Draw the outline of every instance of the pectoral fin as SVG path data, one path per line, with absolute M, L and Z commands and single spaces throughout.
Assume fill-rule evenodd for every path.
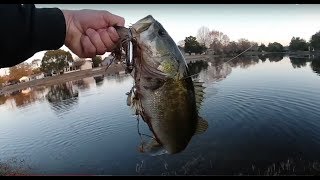
M 142 144 L 141 148 L 140 146 L 140 151 L 146 153 L 147 153 L 152 156 L 156 156 L 166 154 L 168 154 L 167 150 L 165 150 L 163 146 L 160 144 L 154 139 L 151 140 L 147 143 L 146 144 Z
M 132 98 L 131 100 L 132 96 L 132 91 L 126 93 L 127 97 L 127 101 L 125 102 L 127 102 L 127 106 L 131 106 L 132 102 Z

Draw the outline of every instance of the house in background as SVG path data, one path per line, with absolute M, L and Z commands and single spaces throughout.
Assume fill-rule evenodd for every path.
M 90 60 L 81 59 L 81 60 L 76 61 L 72 62 L 68 62 L 68 67 L 64 68 L 64 73 L 69 73 L 82 70 L 91 69 L 92 69 L 93 65 L 92 61 Z
M 19 81 L 22 82 L 26 82 L 30 81 L 30 78 L 28 76 L 24 76 L 20 78 Z
M 90 60 L 85 60 L 81 66 L 80 65 L 80 70 L 92 69 L 93 65 L 93 62 Z
M 33 80 L 40 79 L 44 78 L 44 73 L 37 73 L 39 74 L 35 74 L 28 76 L 30 81 Z
M 39 73 L 37 74 L 30 75 L 28 76 L 24 76 L 19 79 L 20 82 L 26 82 L 38 79 L 40 79 L 44 78 L 44 73 Z

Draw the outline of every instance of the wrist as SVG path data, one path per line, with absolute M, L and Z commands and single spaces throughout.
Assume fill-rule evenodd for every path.
M 66 28 L 65 44 L 66 45 L 68 45 L 68 42 L 70 42 L 70 37 L 71 39 L 70 32 L 70 26 L 73 20 L 72 10 L 62 10 L 65 20 Z

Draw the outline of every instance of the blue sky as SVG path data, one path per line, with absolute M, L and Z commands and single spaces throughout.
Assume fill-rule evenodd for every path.
M 36 4 L 36 7 L 57 7 L 63 9 L 92 9 L 107 10 L 113 13 L 121 16 L 125 18 L 127 26 L 150 14 L 161 23 L 171 36 L 176 42 L 183 40 L 188 36 L 196 36 L 198 30 L 201 26 L 205 26 L 212 30 L 218 30 L 229 36 L 230 39 L 235 41 L 241 38 L 245 38 L 251 41 L 268 44 L 270 42 L 278 42 L 284 45 L 288 45 L 293 36 L 303 38 L 308 41 L 313 34 L 320 30 L 320 4 L 266 4 L 262 5 L 258 4 L 171 4 L 147 4 L 145 5 L 139 4 L 52 4 Z M 28 62 L 35 58 L 42 59 L 44 52 L 39 52 L 29 59 Z M 68 50 L 65 46 L 63 49 Z

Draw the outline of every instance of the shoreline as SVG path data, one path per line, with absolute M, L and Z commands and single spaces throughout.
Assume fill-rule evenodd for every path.
M 53 76 L 43 78 L 30 81 L 2 87 L 0 89 L 0 95 L 10 94 L 10 93 L 21 90 L 31 87 L 46 86 L 73 81 L 85 78 L 85 77 L 98 76 L 106 76 L 120 74 L 125 74 L 125 65 L 121 64 L 112 64 L 106 71 L 106 66 L 102 66 L 90 69 L 77 71 L 69 73 Z M 266 53 L 258 52 L 249 52 L 244 55 L 252 56 L 277 54 L 281 54 L 293 57 L 295 56 L 298 57 L 314 56 L 318 56 L 320 54 L 316 54 L 308 52 L 303 53 L 303 52 L 298 53 L 296 52 L 292 53 L 288 52 L 277 53 L 273 52 L 264 52 Z M 232 56 L 210 55 L 184 55 L 185 59 L 187 63 L 202 60 L 206 61 L 213 57 L 223 57 L 221 58 L 234 57 Z
M 0 95 L 10 94 L 11 93 L 19 90 L 23 90 L 23 89 L 41 86 L 48 86 L 56 84 L 58 84 L 81 79 L 88 77 L 95 76 L 102 76 L 115 75 L 120 73 L 124 73 L 125 71 L 124 67 L 120 64 L 112 64 L 107 70 L 106 67 L 108 66 L 103 66 L 86 70 L 82 70 L 64 74 L 53 76 L 46 77 L 41 79 L 31 80 L 33 81 L 24 82 L 16 84 L 3 87 L 0 90 Z

